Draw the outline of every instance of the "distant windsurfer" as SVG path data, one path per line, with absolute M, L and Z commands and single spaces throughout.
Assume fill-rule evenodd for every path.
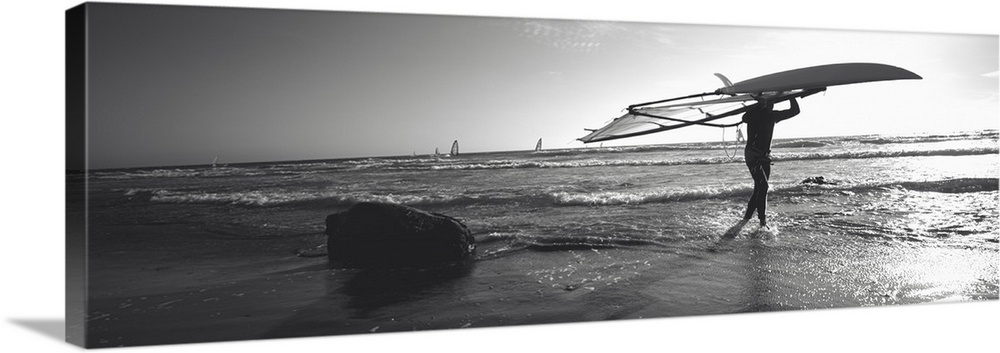
M 747 124 L 747 131 L 745 153 L 745 161 L 754 182 L 754 188 L 741 224 L 748 222 L 756 210 L 761 227 L 767 227 L 766 213 L 767 197 L 769 186 L 768 182 L 771 162 L 770 151 L 774 128 L 776 123 L 796 116 L 800 111 L 797 101 L 793 98 L 789 101 L 791 106 L 788 110 L 775 111 L 773 102 L 765 99 L 760 99 L 754 108 L 745 113 L 741 121 Z

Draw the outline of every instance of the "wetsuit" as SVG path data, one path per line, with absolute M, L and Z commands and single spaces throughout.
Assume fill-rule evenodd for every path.
M 754 189 L 749 201 L 743 220 L 748 220 L 752 218 L 754 211 L 757 211 L 761 225 L 766 225 L 766 215 L 767 193 L 769 188 L 768 181 L 770 174 L 770 149 L 775 123 L 793 117 L 799 113 L 799 107 L 796 100 L 792 98 L 790 109 L 782 111 L 774 111 L 771 104 L 758 103 L 756 108 L 749 111 L 743 115 L 742 121 L 747 124 L 747 143 L 745 149 L 745 162 L 754 181 Z

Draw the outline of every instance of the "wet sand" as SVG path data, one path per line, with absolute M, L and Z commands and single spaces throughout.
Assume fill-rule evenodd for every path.
M 753 312 L 997 299 L 998 248 L 939 246 L 892 241 L 875 241 L 862 248 L 832 239 L 803 239 L 745 231 L 737 238 L 702 239 L 700 248 L 659 248 L 574 249 L 557 251 L 522 251 L 495 257 L 483 256 L 469 264 L 416 269 L 374 270 L 328 269 L 326 257 L 298 257 L 294 252 L 324 243 L 323 235 L 276 239 L 224 239 L 180 225 L 108 227 L 91 241 L 90 282 L 90 343 L 102 347 L 446 329 Z

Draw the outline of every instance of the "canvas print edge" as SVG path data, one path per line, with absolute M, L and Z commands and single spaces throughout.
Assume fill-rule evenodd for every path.
M 71 311 L 71 306 L 75 310 L 82 310 L 81 306 L 85 305 L 83 300 L 79 296 L 72 295 L 71 288 L 82 288 L 83 284 L 69 280 L 69 277 L 67 280 L 67 312 Z M 70 48 L 67 46 L 67 102 L 70 102 L 71 90 L 74 85 L 70 84 L 70 67 L 71 61 L 69 57 L 71 52 Z M 70 264 L 72 262 L 75 266 L 72 268 L 78 269 L 86 265 L 86 261 L 85 257 L 79 256 L 72 261 L 68 261 L 71 257 L 67 256 L 67 271 L 68 275 L 71 268 Z M 84 229 L 81 225 L 79 228 L 76 226 L 86 218 L 76 218 L 76 222 L 69 222 L 75 219 L 70 216 L 70 211 L 68 208 L 67 221 L 67 233 L 74 229 Z M 69 164 L 71 161 L 69 157 L 71 155 L 70 146 L 84 146 L 84 143 L 71 143 L 70 130 L 68 126 L 67 131 L 67 170 L 69 170 Z M 73 335 L 71 333 L 76 331 L 77 326 L 71 325 L 71 321 L 67 319 L 67 339 L 70 340 Z M 79 246 L 82 250 L 86 245 L 78 242 L 73 242 L 73 246 Z M 69 116 L 70 104 L 67 104 L 67 124 L 70 124 Z M 69 235 L 67 238 L 67 251 L 71 250 Z M 82 148 L 80 148 L 73 152 L 74 155 L 79 154 Z M 67 199 L 74 196 L 68 190 L 67 195 Z M 87 157 L 81 154 L 79 157 L 81 160 Z M 81 127 L 78 131 L 85 131 L 85 128 Z M 81 139 L 85 139 L 85 135 L 81 134 Z M 69 37 L 69 26 L 68 24 L 67 34 Z M 77 197 L 82 197 L 83 194 L 78 194 Z M 81 93 L 86 90 L 80 90 Z M 71 316 L 68 313 L 67 318 Z M 83 322 L 76 322 L 81 324 Z
M 85 173 L 86 147 L 86 58 L 86 5 L 82 4 L 65 12 L 66 34 L 66 89 L 65 93 L 66 109 L 65 123 L 66 127 L 65 147 L 66 159 L 66 232 L 65 236 L 66 266 L 65 290 L 66 294 L 65 310 L 66 314 L 66 341 L 77 346 L 86 346 L 85 335 L 86 292 L 87 272 L 87 253 L 86 242 L 87 236 L 86 189 L 84 184 L 68 182 L 72 174 Z

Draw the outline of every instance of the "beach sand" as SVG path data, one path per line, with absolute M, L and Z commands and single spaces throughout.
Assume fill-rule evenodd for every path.
M 862 247 L 830 237 L 786 237 L 780 232 L 759 232 L 748 226 L 739 236 L 692 240 L 699 246 L 669 247 L 562 249 L 555 251 L 522 250 L 491 257 L 488 243 L 481 245 L 479 258 L 466 264 L 417 269 L 368 270 L 328 268 L 326 257 L 298 257 L 296 251 L 323 245 L 326 237 L 320 234 L 278 239 L 230 239 L 181 224 L 104 226 L 91 239 L 89 269 L 90 302 L 87 315 L 91 346 L 105 347 L 462 328 L 701 315 L 997 299 L 997 248 L 914 245 L 898 241 L 873 241 Z

